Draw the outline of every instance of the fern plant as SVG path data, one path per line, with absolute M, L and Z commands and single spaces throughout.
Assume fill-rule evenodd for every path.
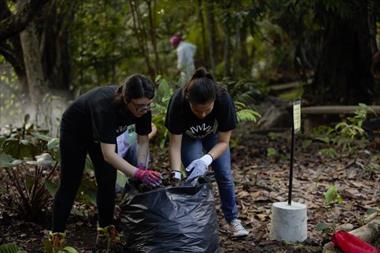
M 259 113 L 250 107 L 249 107 L 244 103 L 236 100 L 235 105 L 237 112 L 237 117 L 239 122 L 256 122 L 261 116 Z
M 336 155 L 335 149 L 336 147 L 340 148 L 344 151 L 351 152 L 353 151 L 354 144 L 354 140 L 360 140 L 367 135 L 362 126 L 366 118 L 369 109 L 367 105 L 363 104 L 359 104 L 359 108 L 355 111 L 353 117 L 348 117 L 334 126 L 333 127 L 327 126 L 320 126 L 312 130 L 311 136 L 312 140 L 315 140 L 327 144 L 332 144 L 337 146 L 331 149 L 331 147 L 324 149 L 320 150 L 320 153 L 330 157 L 335 157 Z
M 362 127 L 364 120 L 366 119 L 367 113 L 369 109 L 367 105 L 363 104 L 359 104 L 359 108 L 355 112 L 353 117 L 347 117 L 347 119 L 337 124 L 335 127 L 336 136 L 335 141 L 337 145 L 341 147 L 345 150 L 351 151 L 354 139 L 358 139 L 364 137 L 366 134 L 365 130 Z
M 0 245 L 0 253 L 25 253 L 27 252 L 22 250 L 15 244 L 13 243 L 10 243 L 6 244 Z

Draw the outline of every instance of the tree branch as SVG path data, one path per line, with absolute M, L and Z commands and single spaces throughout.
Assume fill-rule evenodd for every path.
M 31 0 L 26 4 L 24 4 L 19 12 L 15 14 L 10 16 L 7 18 L 0 21 L 0 42 L 17 34 L 24 30 L 27 25 L 30 21 L 40 10 L 49 0 Z

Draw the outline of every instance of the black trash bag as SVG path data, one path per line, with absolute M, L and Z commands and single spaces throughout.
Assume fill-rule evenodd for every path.
M 210 183 L 204 179 L 200 178 L 195 182 L 176 187 L 159 188 L 145 193 L 139 193 L 136 188 L 130 185 L 128 190 L 123 199 L 121 206 L 121 219 L 126 241 L 126 247 L 125 252 L 142 252 L 146 253 L 167 252 L 194 252 L 198 253 L 205 252 L 209 253 L 220 252 L 219 246 L 218 225 L 214 199 Z

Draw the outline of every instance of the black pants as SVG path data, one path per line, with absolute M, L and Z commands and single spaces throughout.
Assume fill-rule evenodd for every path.
M 60 144 L 61 165 L 60 180 L 60 185 L 54 200 L 52 227 L 53 232 L 63 232 L 65 229 L 65 225 L 73 205 L 74 200 L 82 179 L 87 153 L 89 154 L 95 169 L 95 174 L 97 185 L 97 198 L 98 218 L 99 226 L 104 227 L 112 224 L 115 204 L 115 193 L 116 171 L 113 167 L 104 161 L 100 146 L 100 144 L 94 143 L 88 135 L 88 133 L 75 133 L 75 131 L 69 131 L 61 129 Z

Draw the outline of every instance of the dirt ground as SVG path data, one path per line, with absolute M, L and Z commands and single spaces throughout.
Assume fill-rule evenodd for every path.
M 220 209 L 218 192 L 214 183 L 217 214 L 219 219 L 220 245 L 223 252 L 280 252 L 321 252 L 324 244 L 330 240 L 331 233 L 323 233 L 316 228 L 322 224 L 330 228 L 338 228 L 343 225 L 356 228 L 362 225 L 364 218 L 371 210 L 380 209 L 380 169 L 371 170 L 367 168 L 370 160 L 379 163 L 379 148 L 365 145 L 351 153 L 339 153 L 335 158 L 324 155 L 320 152 L 324 144 L 316 142 L 306 146 L 302 137 L 298 137 L 295 158 L 293 188 L 293 201 L 304 203 L 308 206 L 308 238 L 304 243 L 290 244 L 270 240 L 269 235 L 271 206 L 275 202 L 286 201 L 288 192 L 289 152 L 290 133 L 266 135 L 258 135 L 246 130 L 244 135 L 238 135 L 240 139 L 232 145 L 233 165 L 239 208 L 240 218 L 250 233 L 247 237 L 240 239 L 231 238 L 226 231 Z M 41 224 L 26 222 L 15 217 L 7 211 L 5 207 L 0 208 L 0 244 L 14 242 L 28 252 L 42 252 L 41 238 L 49 227 L 49 209 Z M 75 214 L 70 217 L 68 228 L 68 244 L 83 252 L 91 252 L 94 246 L 96 234 L 95 207 L 77 204 L 74 209 Z M 152 148 L 152 168 L 168 169 L 167 149 Z M 324 194 L 331 185 L 336 185 L 343 202 L 326 207 Z M 278 151 L 275 155 L 269 153 L 270 147 Z

